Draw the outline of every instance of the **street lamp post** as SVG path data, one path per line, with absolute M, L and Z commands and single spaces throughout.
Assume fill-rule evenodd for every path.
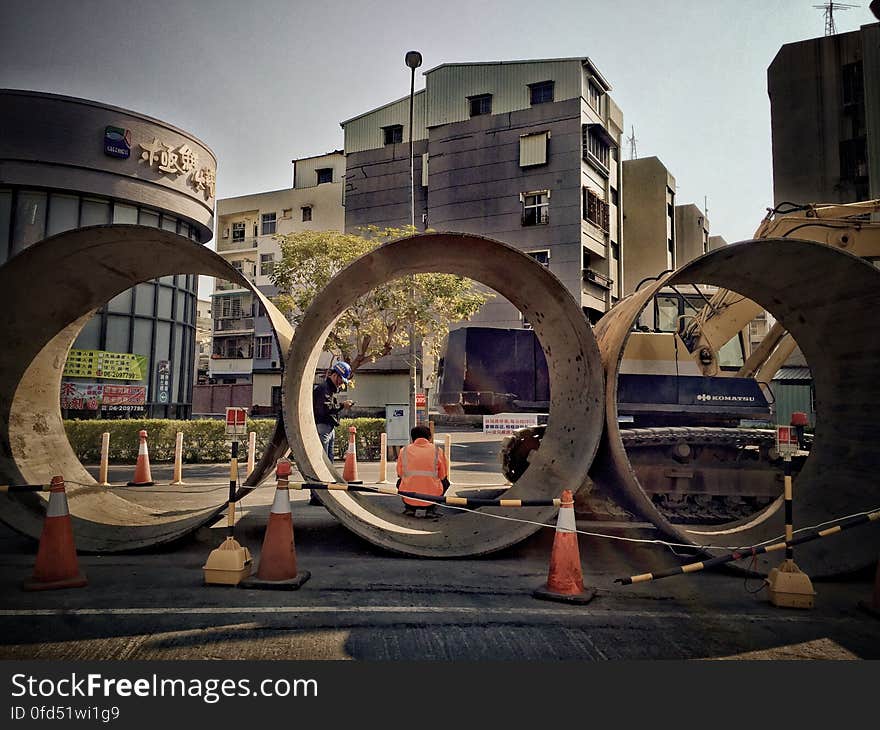
M 415 232 L 415 197 L 413 136 L 414 104 L 414 89 L 415 71 L 422 63 L 422 55 L 417 51 L 407 51 L 405 58 L 405 63 L 411 70 L 411 85 L 409 103 L 409 124 L 408 128 L 409 144 L 409 159 L 411 226 L 413 233 Z M 416 395 L 418 386 L 417 377 L 415 337 L 413 320 L 411 315 L 409 326 L 409 332 L 410 389 L 409 397 L 410 429 L 417 424 Z M 415 296 L 414 286 L 411 290 L 411 301 Z

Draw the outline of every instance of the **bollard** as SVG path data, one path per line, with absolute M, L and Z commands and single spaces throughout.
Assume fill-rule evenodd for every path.
M 444 436 L 444 449 L 446 454 L 447 466 L 447 477 L 451 485 L 452 484 L 451 469 L 452 460 L 451 459 L 451 451 L 452 439 L 451 434 L 447 433 Z
M 247 475 L 250 475 L 254 471 L 255 465 L 256 441 L 256 432 L 250 431 L 248 439 Z
M 179 431 L 176 434 L 174 458 L 174 466 L 173 479 L 170 485 L 174 486 L 183 485 L 182 476 L 183 442 L 184 433 Z
M 380 434 L 380 454 L 379 465 L 378 484 L 387 484 L 387 434 L 384 432 Z
M 110 433 L 105 431 L 102 435 L 101 456 L 99 475 L 99 485 L 105 487 L 110 486 L 108 479 L 109 455 L 109 449 Z

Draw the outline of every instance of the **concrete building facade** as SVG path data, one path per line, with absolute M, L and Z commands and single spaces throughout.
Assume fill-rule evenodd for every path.
M 137 224 L 160 228 L 203 244 L 212 238 L 216 167 L 215 155 L 205 144 L 187 132 L 151 117 L 94 101 L 37 92 L 0 89 L 0 265 L 41 240 L 72 229 L 111 224 Z M 190 416 L 195 365 L 197 275 L 174 275 L 141 284 L 114 297 L 83 328 L 71 350 L 62 384 L 62 413 L 78 418 L 138 415 L 185 418 Z
M 623 251 L 623 293 L 628 296 L 644 279 L 657 276 L 664 271 L 676 268 L 675 199 L 676 180 L 657 156 L 624 161 L 622 165 L 623 189 L 623 220 L 625 244 Z
M 441 65 L 425 73 L 426 88 L 415 95 L 413 130 L 416 228 L 479 234 L 502 240 L 532 255 L 562 280 L 593 322 L 621 296 L 620 221 L 619 199 L 621 183 L 619 147 L 623 126 L 622 113 L 608 93 L 611 87 L 588 57 L 544 60 Z M 402 226 L 410 222 L 409 151 L 409 96 L 341 123 L 345 133 L 346 174 L 345 229 L 352 232 L 367 224 Z M 487 303 L 469 324 L 517 328 L 525 323 L 513 305 L 498 296 Z
M 768 68 L 768 90 L 771 112 L 774 190 L 774 203 L 844 203 L 880 197 L 880 22 L 863 26 L 856 31 L 783 45 Z
M 697 258 L 709 251 L 709 239 L 710 223 L 704 212 L 699 207 L 692 203 L 681 205 L 676 205 L 674 209 L 675 223 L 675 260 L 678 266 Z
M 309 230 L 342 230 L 344 225 L 342 201 L 345 160 L 341 151 L 334 151 L 327 154 L 293 161 L 293 188 L 218 200 L 217 206 L 217 252 L 252 281 L 266 295 L 274 298 L 279 292 L 270 279 L 275 262 L 280 256 L 280 243 L 274 236 Z M 212 300 L 213 327 L 211 357 L 208 372 L 210 384 L 251 386 L 250 408 L 257 415 L 277 412 L 280 408 L 282 359 L 268 319 L 248 290 L 238 288 L 228 282 L 216 280 Z

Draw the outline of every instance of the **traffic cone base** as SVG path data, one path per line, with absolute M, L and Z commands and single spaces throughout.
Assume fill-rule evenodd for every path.
M 578 546 L 574 510 L 574 502 L 571 490 L 565 490 L 562 495 L 561 505 L 557 521 L 557 526 L 552 549 L 547 584 L 533 591 L 533 597 L 543 600 L 577 604 L 586 604 L 596 596 L 596 588 L 584 586 L 580 557 Z
M 49 590 L 82 587 L 87 586 L 87 580 L 79 569 L 70 514 L 65 491 L 63 477 L 57 476 L 52 478 L 49 499 L 32 576 L 22 584 L 25 591 Z
M 230 536 L 217 548 L 210 553 L 203 568 L 205 585 L 236 585 L 250 574 L 252 569 L 252 558 L 249 550 L 232 537 Z

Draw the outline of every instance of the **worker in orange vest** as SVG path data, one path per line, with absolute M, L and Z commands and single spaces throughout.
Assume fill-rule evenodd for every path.
M 410 433 L 412 443 L 401 450 L 397 462 L 397 487 L 399 491 L 441 496 L 449 488 L 448 471 L 446 456 L 442 449 L 432 443 L 430 429 L 425 426 L 415 426 Z M 425 508 L 425 516 L 436 516 L 436 505 L 431 503 L 402 496 L 404 504 L 404 514 L 415 515 L 417 508 Z

